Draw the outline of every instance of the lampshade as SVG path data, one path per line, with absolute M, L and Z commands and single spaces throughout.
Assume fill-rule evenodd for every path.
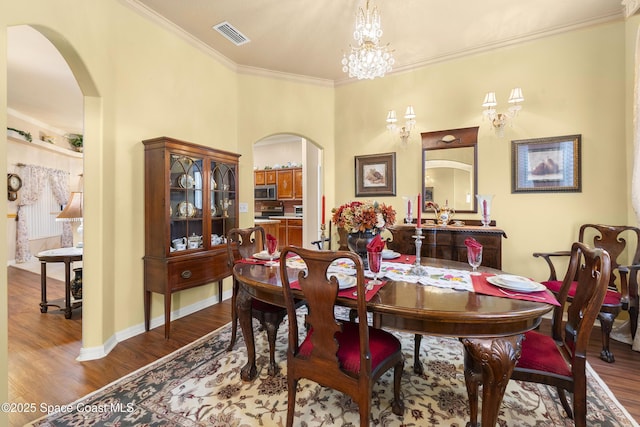
M 69 200 L 67 204 L 61 213 L 56 217 L 56 221 L 81 221 L 83 216 L 83 207 L 82 192 L 72 192 Z
M 407 120 L 413 119 L 417 116 L 416 115 L 412 106 L 408 106 L 406 110 L 405 117 Z
M 508 102 L 510 103 L 514 103 L 523 102 L 524 100 L 522 89 L 518 87 L 517 87 L 513 89 L 512 88 Z
M 393 123 L 397 122 L 396 114 L 395 110 L 390 110 L 388 113 L 387 117 L 386 119 L 387 123 Z
M 486 94 L 483 102 L 482 107 L 492 107 L 497 105 L 497 102 L 495 92 L 490 92 Z

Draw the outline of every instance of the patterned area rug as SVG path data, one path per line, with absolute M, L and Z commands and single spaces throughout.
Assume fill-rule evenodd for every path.
M 229 324 L 180 350 L 61 409 L 60 413 L 52 414 L 33 423 L 42 426 L 284 426 L 287 412 L 286 363 L 287 321 L 279 329 L 277 344 L 277 358 L 281 371 L 275 378 L 267 376 L 268 348 L 265 332 L 256 332 L 259 376 L 252 382 L 244 383 L 240 378 L 240 370 L 246 362 L 246 353 L 241 335 L 233 351 L 225 352 L 230 335 Z M 420 356 L 425 368 L 422 377 L 413 373 L 413 335 L 393 332 L 401 339 L 406 359 L 402 385 L 405 408 L 404 417 L 395 416 L 391 410 L 393 384 L 392 370 L 382 377 L 374 389 L 371 418 L 373 426 L 464 426 L 468 419 L 468 405 L 463 372 L 463 348 L 457 339 L 424 336 Z M 566 418 L 554 389 L 534 384 L 510 381 L 500 411 L 499 426 L 573 426 L 573 422 Z M 358 409 L 346 395 L 300 380 L 294 424 L 300 426 L 353 426 L 359 424 Z M 588 393 L 588 426 L 638 426 L 613 396 L 594 371 L 589 366 Z

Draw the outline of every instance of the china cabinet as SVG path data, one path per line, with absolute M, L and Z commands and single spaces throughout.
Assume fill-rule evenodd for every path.
M 222 299 L 222 280 L 232 274 L 227 264 L 226 233 L 231 229 L 238 226 L 238 179 L 237 172 L 239 155 L 167 137 L 161 137 L 143 141 L 145 152 L 145 220 L 144 295 L 145 329 L 149 331 L 152 292 L 164 294 L 165 337 L 169 339 L 171 304 L 171 293 L 218 281 L 218 298 Z

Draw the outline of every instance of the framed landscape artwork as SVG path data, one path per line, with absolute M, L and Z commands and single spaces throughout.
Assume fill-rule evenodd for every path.
M 569 135 L 564 136 L 512 141 L 512 193 L 529 192 L 581 192 L 581 135 Z
M 385 153 L 373 155 L 355 156 L 355 183 L 356 197 L 381 196 L 396 196 L 395 161 L 395 153 Z

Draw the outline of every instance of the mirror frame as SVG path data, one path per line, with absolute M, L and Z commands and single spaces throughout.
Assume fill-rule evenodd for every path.
M 473 148 L 473 157 L 474 161 L 473 174 L 473 186 L 472 190 L 473 200 L 473 208 L 469 210 L 455 210 L 456 213 L 477 213 L 477 200 L 476 196 L 478 187 L 478 167 L 477 144 L 477 136 L 479 127 L 471 127 L 456 129 L 421 133 L 422 141 L 422 175 L 421 190 L 423 202 L 421 208 L 423 212 L 427 212 L 425 199 L 426 193 L 426 188 L 425 184 L 426 172 L 427 151 L 445 149 L 469 147 Z

